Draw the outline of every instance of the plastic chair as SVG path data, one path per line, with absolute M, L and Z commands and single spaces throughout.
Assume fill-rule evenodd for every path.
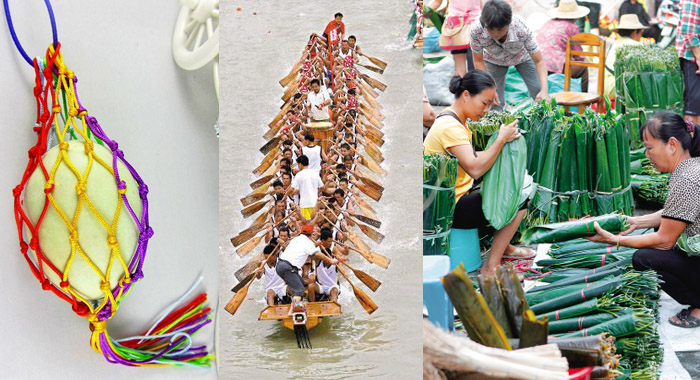
M 454 310 L 441 281 L 441 277 L 445 275 L 449 272 L 450 261 L 447 256 L 423 256 L 423 303 L 428 310 L 428 318 L 433 324 L 449 331 L 454 331 Z
M 579 114 L 583 113 L 585 107 L 598 102 L 598 109 L 601 110 L 604 104 L 604 85 L 605 63 L 605 42 L 602 38 L 590 33 L 581 33 L 570 37 L 567 41 L 567 49 L 566 54 L 564 92 L 557 93 L 550 95 L 556 100 L 558 105 L 563 106 L 568 114 L 569 112 L 569 107 L 578 107 Z M 598 69 L 597 94 L 570 91 L 571 73 L 571 66 L 593 67 Z M 574 55 L 588 57 L 598 57 L 598 63 L 593 63 L 586 61 L 577 61 L 572 59 Z M 589 46 L 598 48 L 598 52 L 590 51 L 581 51 L 573 50 L 571 45 Z
M 482 264 L 479 240 L 478 231 L 477 229 L 455 229 L 453 228 L 450 233 L 450 249 L 449 253 L 450 259 L 450 269 L 453 269 L 458 266 L 461 261 L 468 273 L 480 268 Z

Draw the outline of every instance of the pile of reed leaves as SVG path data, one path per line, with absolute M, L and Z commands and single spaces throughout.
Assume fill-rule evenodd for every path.
M 458 170 L 458 163 L 456 158 L 450 157 L 444 154 L 423 155 L 423 255 L 449 254 L 449 233 L 451 229 L 455 204 L 455 187 Z
M 595 216 L 619 212 L 629 215 L 633 214 L 634 204 L 630 183 L 630 160 L 629 133 L 621 117 L 614 110 L 602 115 L 588 109 L 581 115 L 564 116 L 564 110 L 553 102 L 542 101 L 518 116 L 520 128 L 526 131 L 524 135 L 528 144 L 528 170 L 539 187 L 531 203 L 529 219 L 535 219 L 541 222 L 553 223 L 590 215 Z
M 547 316 L 550 320 L 550 336 L 573 337 L 609 333 L 616 337 L 616 350 L 621 355 L 618 379 L 659 379 L 659 367 L 663 354 L 658 333 L 658 296 L 661 280 L 655 271 L 636 272 L 631 266 L 631 255 L 635 250 L 620 249 L 625 254 L 617 253 L 615 247 L 580 239 L 550 246 L 550 255 L 554 258 L 539 261 L 538 265 L 545 264 L 550 273 L 540 279 L 550 284 L 530 288 L 526 294 L 526 300 L 539 319 Z M 644 230 L 632 232 L 636 234 L 650 232 Z M 610 257 L 626 256 L 613 261 Z
M 615 63 L 616 111 L 625 116 L 625 123 L 631 134 L 630 138 L 632 146 L 636 148 L 641 147 L 641 139 L 639 135 L 639 126 L 650 116 L 660 110 L 670 110 L 683 114 L 684 104 L 683 94 L 684 88 L 684 82 L 677 53 L 674 48 L 663 49 L 655 45 L 635 45 L 624 46 L 618 49 Z

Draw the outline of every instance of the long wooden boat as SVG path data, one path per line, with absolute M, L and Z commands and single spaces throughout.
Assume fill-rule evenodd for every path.
M 280 110 L 269 124 L 269 130 L 263 135 L 268 141 L 260 150 L 265 156 L 253 172 L 259 178 L 251 183 L 252 192 L 241 199 L 243 217 L 258 215 L 249 226 L 231 239 L 240 257 L 251 253 L 263 240 L 267 240 L 280 223 L 290 223 L 300 214 L 294 209 L 284 214 L 278 204 L 287 201 L 277 199 L 271 184 L 280 177 L 285 140 L 296 140 L 296 133 L 311 133 L 320 144 L 325 155 L 353 166 L 349 171 L 347 166 L 325 162 L 321 172 L 326 187 L 331 188 L 333 183 L 341 187 L 340 175 L 334 168 L 347 170 L 348 190 L 343 199 L 345 210 L 327 205 L 323 196 L 319 199 L 313 221 L 334 228 L 334 241 L 348 253 L 352 252 L 383 269 L 389 268 L 390 259 L 373 251 L 360 235 L 364 235 L 379 244 L 385 237 L 376 229 L 382 226 L 370 202 L 380 200 L 384 189 L 380 182 L 386 172 L 381 166 L 383 159 L 381 148 L 384 142 L 382 106 L 375 100 L 387 86 L 362 70 L 382 74 L 387 64 L 341 43 L 329 44 L 326 38 L 312 34 L 300 58 L 289 73 L 278 82 L 284 89 Z M 308 331 L 319 324 L 324 318 L 340 316 L 344 312 L 339 302 L 327 301 L 307 302 L 305 311 L 296 311 L 290 315 L 290 304 L 278 304 L 267 307 L 260 312 L 259 320 L 279 321 L 283 327 L 296 331 L 298 347 L 311 347 Z M 329 83 L 333 105 L 330 121 L 314 122 L 304 112 L 304 104 L 312 78 Z M 235 294 L 226 306 L 227 312 L 234 314 L 246 296 L 248 287 L 255 279 L 254 273 L 265 265 L 262 253 L 258 253 L 234 274 L 240 282 L 234 288 Z M 350 280 L 345 269 L 349 269 L 374 292 L 381 284 L 369 274 L 343 263 L 337 266 L 339 272 L 351 286 L 355 296 L 366 311 L 371 314 L 378 308 L 370 297 Z M 349 151 L 341 142 L 351 142 Z

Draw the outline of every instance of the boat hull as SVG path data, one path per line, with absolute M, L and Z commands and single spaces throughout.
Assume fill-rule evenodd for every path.
M 307 329 L 311 329 L 319 324 L 324 317 L 338 316 L 342 314 L 342 306 L 336 302 L 326 301 L 328 302 L 312 302 L 307 304 L 307 318 L 306 325 Z M 294 330 L 294 322 L 291 316 L 288 315 L 290 304 L 282 304 L 280 305 L 269 306 L 262 310 L 259 316 L 259 320 L 279 320 L 286 329 Z

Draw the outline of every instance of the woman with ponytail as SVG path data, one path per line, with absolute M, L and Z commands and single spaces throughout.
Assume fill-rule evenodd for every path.
M 498 137 L 495 143 L 485 151 L 475 151 L 472 141 L 472 132 L 468 125 L 468 120 L 477 121 L 488 112 L 496 97 L 495 81 L 488 72 L 481 70 L 472 70 L 462 77 L 456 76 L 451 79 L 449 90 L 456 96 L 455 104 L 438 115 L 424 141 L 424 154 L 441 153 L 455 156 L 459 161 L 458 174 L 455 188 L 457 201 L 454 213 L 453 228 L 460 229 L 470 229 L 484 227 L 488 224 L 482 210 L 482 198 L 480 193 L 476 192 L 469 193 L 475 178 L 479 178 L 489 171 L 505 144 L 521 137 L 517 127 L 517 121 L 500 127 Z M 493 274 L 504 255 L 513 258 L 529 258 L 534 256 L 535 251 L 510 245 L 511 240 L 525 213 L 524 209 L 519 211 L 513 221 L 495 233 L 490 258 L 481 266 L 481 274 Z
M 615 236 L 595 225 L 598 234 L 589 240 L 638 249 L 633 256 L 633 265 L 636 270 L 653 270 L 660 274 L 663 281 L 661 287 L 678 303 L 690 306 L 668 320 L 672 325 L 685 328 L 700 327 L 700 251 L 700 126 L 671 111 L 662 111 L 655 114 L 639 128 L 646 150 L 646 154 L 652 164 L 658 171 L 670 173 L 668 196 L 662 210 L 652 214 L 627 218 L 631 228 Z M 639 228 L 657 228 L 656 232 L 633 236 L 627 234 Z

